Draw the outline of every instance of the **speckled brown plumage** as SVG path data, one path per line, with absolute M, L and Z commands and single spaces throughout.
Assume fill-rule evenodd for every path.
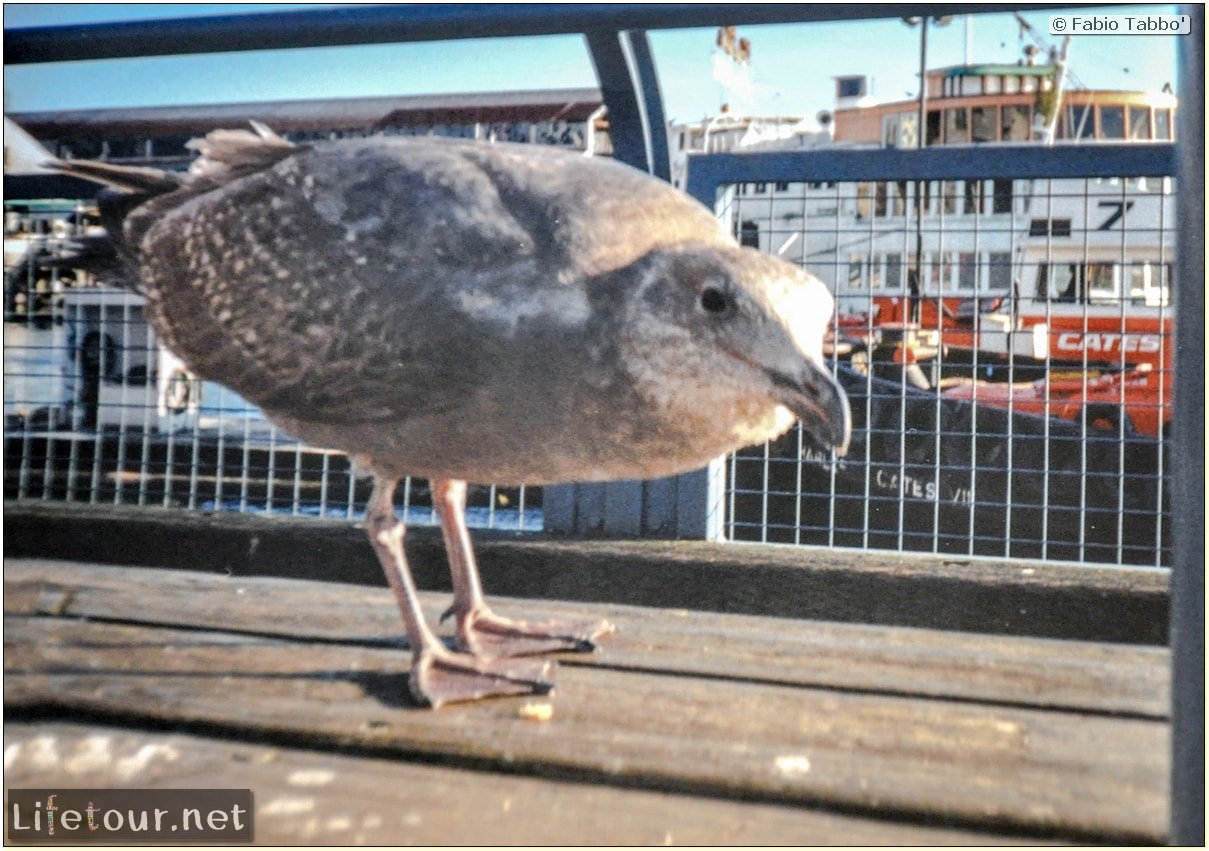
M 823 284 L 793 266 L 734 244 L 709 211 L 661 182 L 619 164 L 535 146 L 487 145 L 436 139 L 374 138 L 293 146 L 259 126 L 256 133 L 219 130 L 198 145 L 203 154 L 185 178 L 144 172 L 128 177 L 122 247 L 148 299 L 148 315 L 161 339 L 197 373 L 234 388 L 294 435 L 314 444 L 347 451 L 377 478 L 367 525 L 403 610 L 417 659 L 411 687 L 431 703 L 538 686 L 541 674 L 442 656 L 416 613 L 389 499 L 397 478 L 415 474 L 433 478 L 451 555 L 461 645 L 484 657 L 586 644 L 605 627 L 596 623 L 575 631 L 512 624 L 491 614 L 482 601 L 461 514 L 458 482 L 540 483 L 662 476 L 699 467 L 719 454 L 781 434 L 797 415 L 819 443 L 845 447 L 848 431 L 847 403 L 821 364 L 821 341 L 833 304 Z M 122 185 L 121 168 L 67 164 L 61 169 Z

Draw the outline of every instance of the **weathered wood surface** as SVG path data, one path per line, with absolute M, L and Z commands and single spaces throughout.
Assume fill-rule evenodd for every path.
M 288 772 L 339 764 L 342 778 L 365 764 L 364 784 L 333 784 L 317 805 L 314 831 L 329 823 L 366 827 L 370 809 L 355 802 L 399 776 L 392 818 L 408 811 L 408 788 L 430 776 L 435 788 L 464 790 L 475 803 L 449 806 L 450 841 L 508 841 L 486 831 L 516 816 L 512 841 L 606 842 L 671 841 L 800 842 L 984 842 L 997 838 L 1157 842 L 1166 835 L 1169 764 L 1168 655 L 1162 648 L 968 634 L 627 607 L 501 600 L 499 609 L 531 617 L 589 608 L 619 624 L 597 655 L 562 657 L 549 722 L 525 720 L 518 710 L 535 699 L 501 699 L 431 711 L 413 708 L 406 697 L 406 656 L 388 591 L 355 586 L 14 559 L 5 565 L 5 704 L 10 727 L 24 748 L 48 730 L 60 730 L 66 749 L 99 734 L 153 745 L 155 728 L 173 728 L 218 762 L 230 748 L 265 748 L 283 754 L 281 771 L 246 775 L 265 785 L 257 797 L 292 794 Z M 722 809 L 714 822 L 698 814 L 725 803 L 752 832 L 706 838 L 712 825 L 729 824 Z M 442 795 L 415 792 L 420 822 L 439 832 Z M 513 811 L 488 817 L 477 834 L 472 815 L 496 808 L 514 787 Z M 408 833 L 391 820 L 394 841 L 433 841 L 430 833 Z M 425 595 L 430 618 L 448 602 L 444 595 Z M 561 812 L 555 823 L 540 822 L 544 801 Z M 83 719 L 95 728 L 64 730 L 63 721 Z M 58 782 L 89 780 L 67 772 Z
M 1112 568 L 1017 560 L 987 560 L 953 555 L 936 556 L 684 541 L 574 541 L 476 530 L 473 535 L 487 593 L 494 595 L 623 604 L 1002 634 L 1167 645 L 1169 570 L 1153 568 Z M 384 585 L 380 568 L 362 528 L 352 522 L 197 512 L 134 506 L 108 506 L 19 501 L 4 503 L 4 550 L 6 557 L 47 558 Z M 439 530 L 417 526 L 408 529 L 408 554 L 420 589 L 448 591 L 448 570 Z
M 826 844 L 1008 844 L 1021 839 L 952 828 L 930 828 L 804 808 L 544 778 L 219 739 L 178 733 L 142 732 L 110 726 L 18 722 L 5 725 L 8 786 L 19 788 L 52 788 L 66 779 L 112 789 L 139 783 L 147 786 L 189 788 L 201 782 L 217 788 L 254 788 L 257 844 L 412 845 L 511 844 L 560 846 L 566 843 L 635 845 Z

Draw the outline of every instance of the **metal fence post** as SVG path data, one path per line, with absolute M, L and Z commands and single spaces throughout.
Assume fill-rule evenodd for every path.
M 710 482 L 716 478 L 708 469 L 680 476 L 648 481 L 629 481 L 551 486 L 543 491 L 543 524 L 546 531 L 564 534 L 668 538 L 715 538 L 720 535 L 708 513 L 711 500 Z M 587 40 L 609 115 L 614 158 L 666 180 L 671 179 L 664 114 L 653 57 L 645 30 L 589 30 Z
M 1180 109 L 1177 130 L 1177 284 L 1175 295 L 1177 308 L 1175 369 L 1181 388 L 1188 388 L 1175 396 L 1173 457 L 1181 459 L 1174 467 L 1173 505 L 1178 506 L 1180 521 L 1174 524 L 1175 550 L 1171 584 L 1172 712 L 1171 844 L 1196 846 L 1205 844 L 1205 702 L 1204 612 L 1205 530 L 1204 398 L 1205 283 L 1204 6 L 1187 3 L 1179 11 L 1192 17 L 1192 31 L 1178 40 Z

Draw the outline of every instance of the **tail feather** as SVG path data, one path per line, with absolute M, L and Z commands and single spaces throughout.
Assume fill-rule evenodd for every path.
M 190 140 L 185 146 L 201 153 L 185 174 L 146 167 L 128 166 L 96 161 L 50 159 L 43 164 L 47 167 L 71 175 L 107 185 L 122 191 L 153 197 L 187 187 L 195 191 L 214 186 L 269 166 L 300 149 L 259 122 L 252 121 L 252 130 L 219 129 L 210 132 L 204 138 Z
M 152 196 L 177 190 L 183 183 L 182 175 L 176 173 L 145 167 L 125 166 L 96 161 L 51 159 L 45 162 L 45 166 L 67 174 L 107 185 L 126 192 L 135 192 Z
M 219 129 L 210 132 L 204 138 L 190 140 L 185 146 L 202 154 L 191 165 L 189 171 L 190 179 L 202 179 L 219 181 L 229 180 L 244 174 L 265 168 L 298 151 L 297 146 L 277 134 L 260 122 L 252 121 L 252 130 Z

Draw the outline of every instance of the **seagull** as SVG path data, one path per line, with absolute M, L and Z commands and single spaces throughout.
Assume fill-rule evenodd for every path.
M 821 344 L 835 305 L 826 285 L 789 262 L 737 245 L 710 210 L 665 183 L 615 161 L 534 145 L 489 144 L 429 137 L 374 137 L 295 144 L 254 122 L 251 130 L 216 130 L 189 144 L 200 153 L 186 173 L 85 161 L 51 161 L 52 168 L 118 189 L 102 194 L 105 224 L 161 342 L 201 377 L 230 386 L 289 433 L 311 444 L 344 452 L 374 481 L 364 524 L 400 610 L 412 655 L 408 687 L 417 700 L 432 706 L 496 695 L 547 694 L 553 687 L 546 652 L 589 649 L 613 627 L 606 621 L 526 622 L 497 615 L 484 598 L 465 517 L 467 482 L 524 485 L 662 477 L 696 469 L 727 452 L 777 437 L 799 419 L 808 438 L 843 455 L 852 429 L 847 399 L 825 366 Z M 393 494 L 406 475 L 429 478 L 451 570 L 456 635 L 450 648 L 426 624 L 404 552 L 405 525 L 395 515 Z

